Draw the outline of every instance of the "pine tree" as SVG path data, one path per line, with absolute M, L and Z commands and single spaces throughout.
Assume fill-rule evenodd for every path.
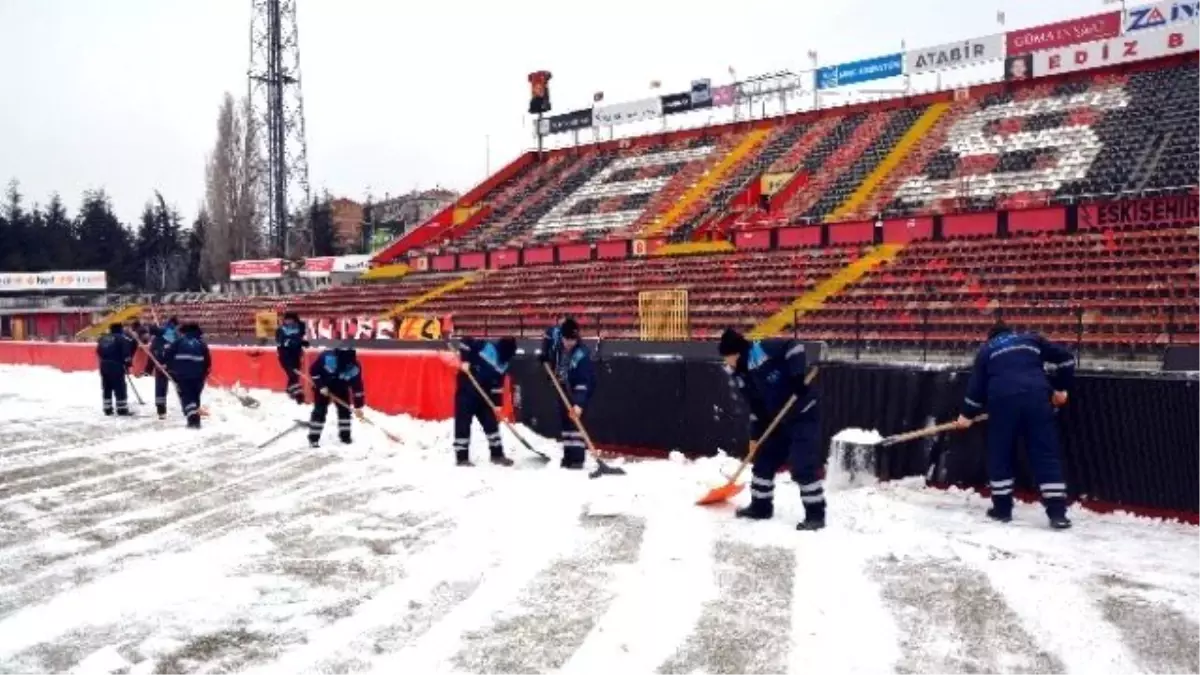
M 19 183 L 14 179 L 9 183 L 4 208 L 4 216 L 7 222 L 7 227 L 3 233 L 5 245 L 0 248 L 0 270 L 12 272 L 28 271 L 25 253 L 28 249 L 28 215 L 22 206 L 23 196 L 20 192 Z
M 202 208 L 187 235 L 185 244 L 186 272 L 184 277 L 183 288 L 187 290 L 202 290 L 207 286 L 206 281 L 203 275 L 202 260 L 206 237 L 209 226 L 209 216 Z
M 71 221 L 59 195 L 55 192 L 51 197 L 45 212 L 45 227 L 42 246 L 46 249 L 51 269 L 62 270 L 71 270 L 79 268 L 76 261 L 77 240 Z
M 108 196 L 101 190 L 85 192 L 81 210 L 77 220 L 77 230 L 79 234 L 79 262 L 82 269 L 103 270 L 107 273 L 109 288 L 137 287 L 142 279 L 134 246 L 134 238 L 113 213 Z

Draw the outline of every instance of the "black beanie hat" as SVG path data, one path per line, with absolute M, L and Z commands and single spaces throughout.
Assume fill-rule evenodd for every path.
M 580 335 L 580 332 L 578 324 L 573 318 L 566 318 L 561 325 L 561 336 L 566 339 L 579 339 Z
M 745 337 L 737 331 L 731 328 L 727 328 L 721 335 L 718 347 L 719 355 L 724 356 L 744 353 L 749 347 L 749 343 Z
M 1012 332 L 1012 330 L 1008 325 L 1001 321 L 997 321 L 991 328 L 988 333 L 988 339 L 990 340 L 1005 333 Z
M 284 314 L 284 321 L 291 320 L 298 322 L 300 321 L 299 315 L 295 312 L 288 312 Z
M 202 334 L 202 331 L 200 327 L 197 323 L 185 323 L 180 328 L 180 332 L 186 335 L 193 336 L 198 336 Z
M 516 353 L 517 347 L 515 338 L 511 337 L 506 337 L 499 340 L 497 344 L 497 349 L 498 355 L 501 361 L 506 362 L 510 361 Z
M 115 334 L 120 334 L 124 332 L 124 328 L 122 324 L 118 323 L 114 323 L 110 325 L 110 333 Z

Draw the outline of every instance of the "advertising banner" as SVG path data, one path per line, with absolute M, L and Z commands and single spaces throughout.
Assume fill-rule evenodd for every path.
M 1032 54 L 1033 75 L 1039 77 L 1098 68 L 1111 65 L 1133 62 L 1197 50 L 1199 39 L 1194 28 L 1138 32 L 1133 35 L 1046 51 Z
M 711 80 L 707 78 L 702 79 L 693 80 L 691 84 L 691 91 L 692 109 L 712 107 L 712 97 Z
M 367 255 L 347 255 L 336 257 L 331 271 L 335 273 L 362 273 L 368 271 L 371 256 Z
M 1124 30 L 1126 34 L 1144 30 L 1172 27 L 1178 24 L 1197 20 L 1200 16 L 1200 0 L 1185 1 L 1166 0 L 1155 4 L 1141 6 L 1128 9 L 1124 23 Z
M 768 173 L 763 175 L 760 180 L 761 184 L 761 194 L 768 195 L 773 195 L 789 183 L 795 172 L 780 172 L 778 173 Z
M 1122 27 L 1121 12 L 1118 11 L 1011 31 L 1006 34 L 1006 50 L 1009 57 L 1036 51 L 1045 50 L 1119 36 Z
M 692 100 L 690 92 L 681 92 L 679 93 L 666 95 L 661 97 L 661 108 L 663 116 L 686 112 L 692 110 Z
M 103 291 L 107 289 L 106 275 L 105 271 L 53 271 L 40 273 L 0 273 L 0 293 L 36 291 Z
M 593 125 L 593 112 L 592 108 L 586 108 L 546 118 L 542 120 L 543 127 L 542 131 L 543 135 L 561 133 L 575 130 L 588 128 Z
M 1166 223 L 1195 226 L 1200 218 L 1200 206 L 1196 195 L 1181 195 L 1102 203 L 1088 204 L 1079 209 L 1079 227 L 1084 228 L 1105 228 Z
M 869 59 L 819 68 L 815 74 L 816 86 L 818 90 L 828 89 L 901 75 L 904 67 L 904 56 L 900 52 Z
M 1002 59 L 1005 54 L 1005 37 L 1002 33 L 983 37 L 911 50 L 905 53 L 905 72 L 911 75 L 972 65 Z
M 284 264 L 283 259 L 277 258 L 276 259 L 231 261 L 230 266 L 230 280 L 234 281 L 254 279 L 273 279 L 282 277 Z
M 303 266 L 298 272 L 299 275 L 305 277 L 326 277 L 330 275 L 334 265 L 335 257 L 330 256 L 328 257 L 305 258 L 303 262 Z
M 718 107 L 730 106 L 736 104 L 737 90 L 735 85 L 725 85 L 711 89 L 712 99 L 712 106 Z
M 598 126 L 612 126 L 649 120 L 660 117 L 662 113 L 662 100 L 659 96 L 635 101 L 604 106 L 597 106 L 593 111 L 593 125 Z

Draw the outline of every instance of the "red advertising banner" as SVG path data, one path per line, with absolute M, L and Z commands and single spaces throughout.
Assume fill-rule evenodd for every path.
M 329 276 L 334 267 L 335 262 L 338 258 L 330 256 L 331 257 L 322 257 L 308 258 L 304 259 L 303 267 L 299 273 L 301 276 L 310 277 L 322 277 Z
M 276 259 L 231 261 L 230 266 L 230 280 L 234 281 L 250 279 L 270 279 L 281 278 L 283 271 L 283 259 Z
M 1017 55 L 1119 36 L 1122 26 L 1122 16 L 1120 11 L 1113 12 L 1011 31 L 1006 34 L 1007 54 L 1010 58 Z

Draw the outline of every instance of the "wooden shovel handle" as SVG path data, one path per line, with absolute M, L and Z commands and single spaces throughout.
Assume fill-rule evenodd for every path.
M 745 469 L 753 460 L 762 444 L 774 431 L 797 401 L 797 397 L 793 393 L 783 407 L 756 442 L 755 446 L 752 451 L 748 453 L 731 479 L 730 483 L 736 482 Z M 805 377 L 805 385 L 810 385 L 819 371 L 819 367 L 814 366 Z
M 937 434 L 942 432 L 956 429 L 957 425 L 956 421 L 950 421 L 945 423 L 899 434 L 885 438 L 880 443 L 881 445 L 888 446 Z M 974 422 L 986 421 L 988 417 L 986 413 L 975 418 Z

